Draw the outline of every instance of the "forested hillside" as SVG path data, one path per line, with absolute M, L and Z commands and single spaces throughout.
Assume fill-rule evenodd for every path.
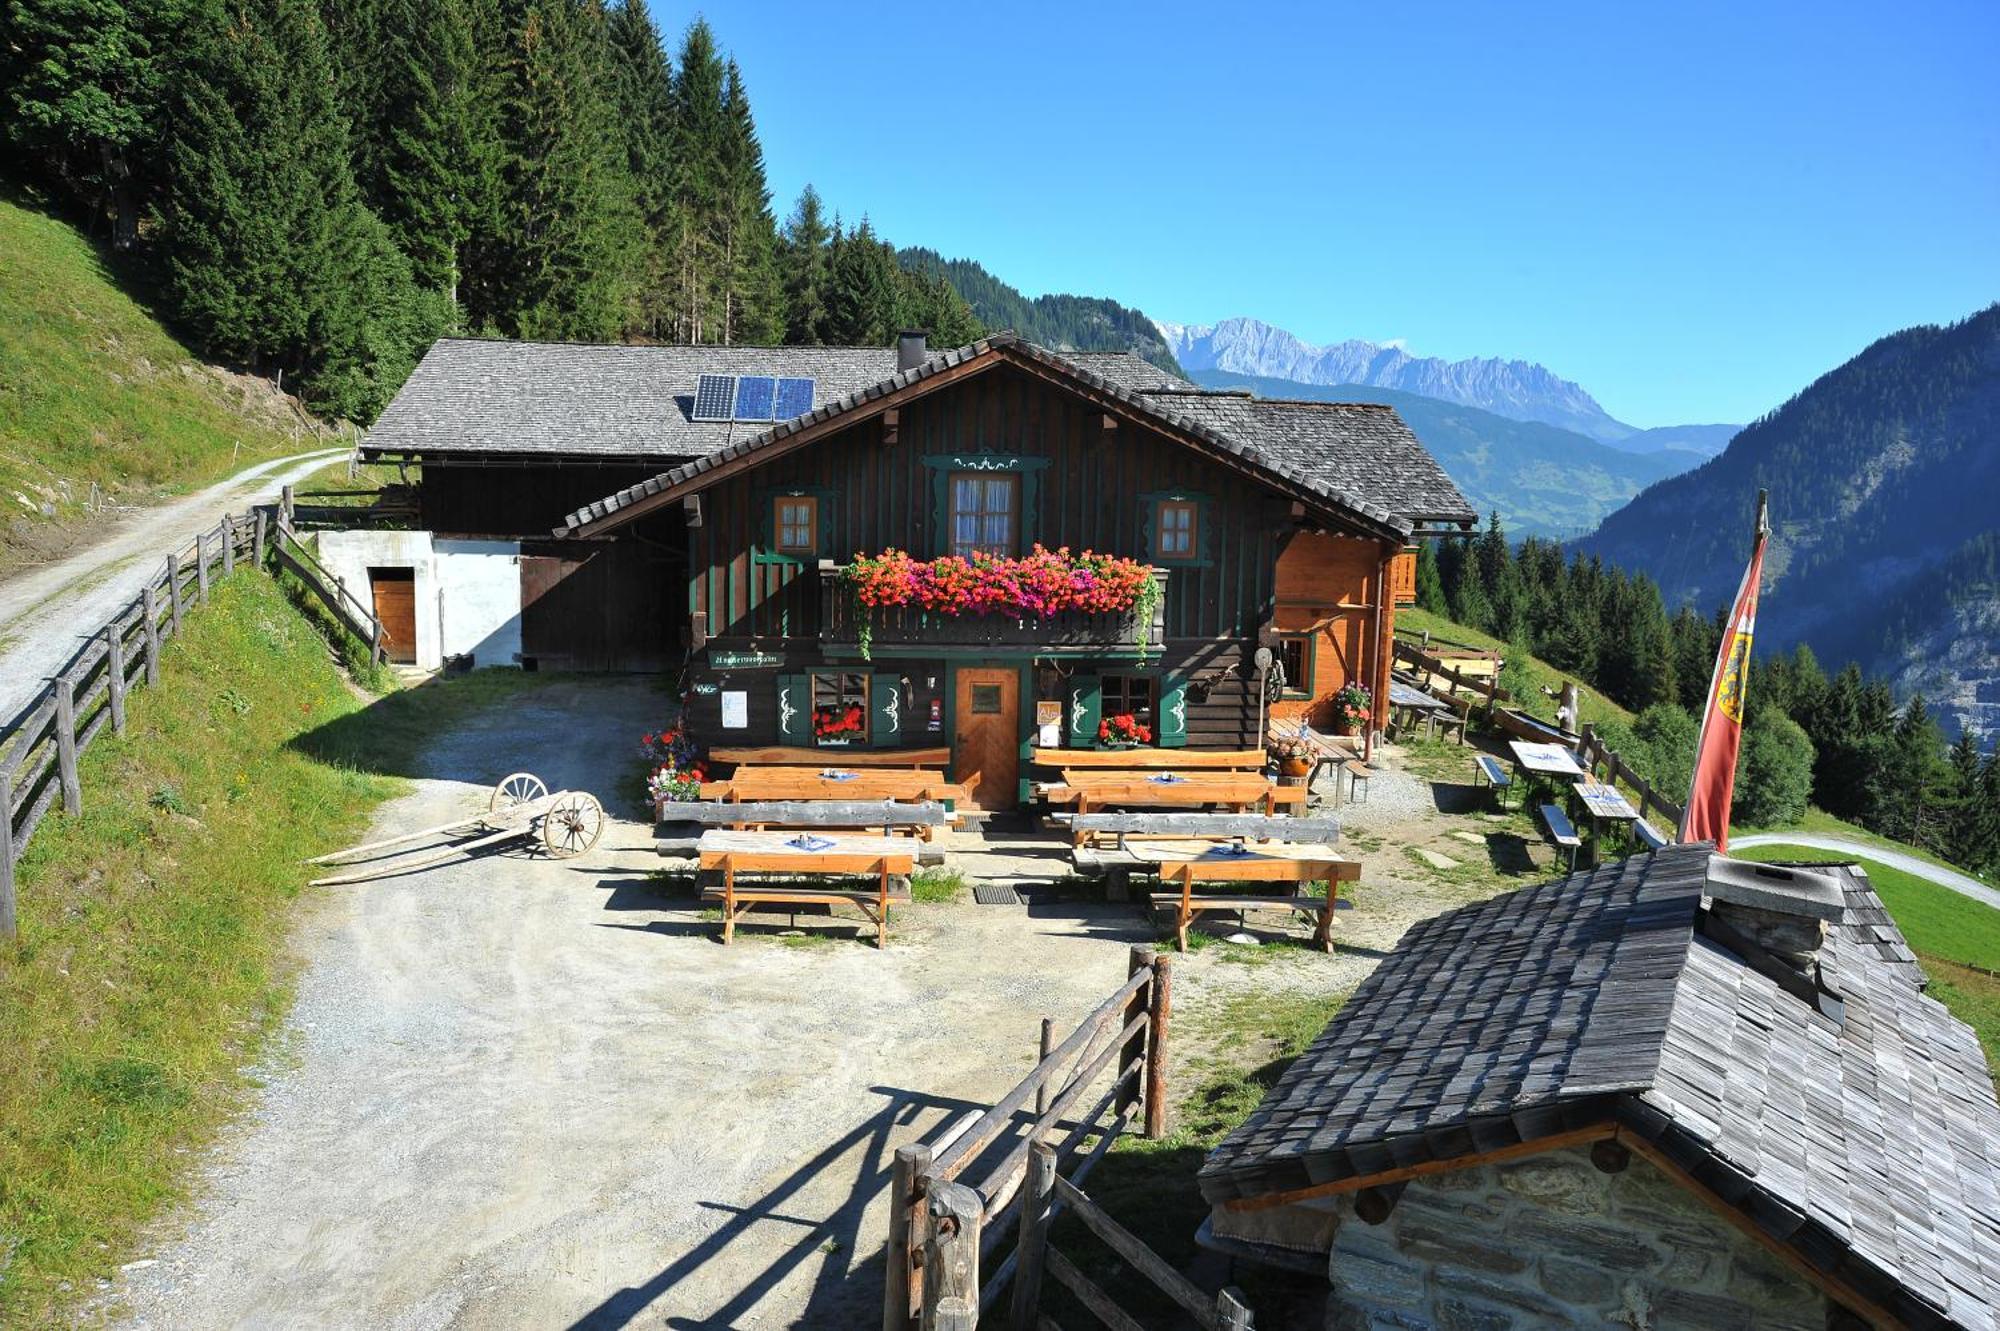
M 1565 538 L 1584 532 L 1653 482 L 1678 473 L 1697 459 L 1677 451 L 1634 454 L 1558 426 L 1509 418 L 1482 409 L 1407 392 L 1352 384 L 1318 385 L 1211 370 L 1193 371 L 1194 380 L 1208 386 L 1245 388 L 1265 398 L 1382 402 L 1395 407 L 1479 512 L 1498 512 L 1510 533 Z
M 1807 640 L 1827 660 L 1853 659 L 1896 677 L 1901 693 L 1920 691 L 1957 723 L 2000 729 L 2000 579 L 1995 578 L 1996 495 L 2000 495 L 2000 304 L 1949 327 L 1921 326 L 1884 338 L 1736 436 L 1724 454 L 1685 476 L 1658 485 L 1612 516 L 1579 548 L 1658 579 L 1669 602 L 1709 607 L 1730 594 L 1740 570 L 1757 490 L 1769 489 L 1774 531 L 1758 640 L 1780 646 Z
M 1030 299 L 971 259 L 946 259 L 934 250 L 909 246 L 897 255 L 904 268 L 931 280 L 946 280 L 968 303 L 975 317 L 990 329 L 1010 329 L 1035 342 L 1056 349 L 1130 351 L 1175 374 L 1183 373 L 1153 320 L 1140 311 L 1109 299 L 1050 293 Z

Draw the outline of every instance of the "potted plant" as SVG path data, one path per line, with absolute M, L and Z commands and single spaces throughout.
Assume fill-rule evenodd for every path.
M 700 799 L 700 786 L 707 778 L 707 765 L 698 742 L 689 735 L 684 725 L 678 723 L 654 733 L 642 735 L 640 751 L 647 765 L 646 792 L 648 804 L 657 807 L 662 801 L 685 802 Z
M 1106 749 L 1128 749 L 1152 742 L 1152 731 L 1130 714 L 1119 714 L 1101 719 L 1097 734 L 1098 747 Z
M 1278 741 L 1270 746 L 1270 754 L 1277 762 L 1280 775 L 1287 778 L 1302 779 L 1310 776 L 1315 762 L 1315 757 L 1309 745 L 1302 738 L 1291 738 Z
M 816 705 L 813 710 L 813 728 L 816 741 L 820 746 L 850 746 L 860 739 L 865 728 L 865 719 L 862 707 L 855 704 L 838 705 Z
M 1372 716 L 1373 706 L 1371 693 L 1366 687 L 1358 683 L 1348 683 L 1333 696 L 1333 704 L 1338 733 L 1344 736 L 1353 736 L 1359 733 L 1360 727 Z

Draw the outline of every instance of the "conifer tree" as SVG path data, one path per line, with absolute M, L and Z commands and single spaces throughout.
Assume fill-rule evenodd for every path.
M 828 301 L 828 342 L 850 345 L 885 345 L 898 329 L 898 297 L 897 270 L 892 251 L 878 239 L 865 215 L 857 230 L 844 236 L 836 234 L 831 264 L 832 278 Z
M 828 290 L 830 283 L 829 256 L 830 228 L 826 222 L 820 197 L 810 183 L 803 188 L 784 229 L 780 250 L 780 270 L 786 308 L 785 340 L 790 344 L 817 345 L 825 342 Z
M 1415 581 L 1415 599 L 1417 607 L 1428 613 L 1443 616 L 1448 611 L 1438 559 L 1438 541 L 1426 540 L 1419 544 Z
M 609 39 L 614 68 L 613 92 L 630 176 L 645 235 L 633 333 L 656 339 L 670 335 L 676 307 L 672 279 L 678 227 L 679 187 L 675 174 L 673 74 L 659 32 L 643 0 L 620 0 L 609 13 Z
M 719 321 L 718 276 L 714 221 L 723 196 L 723 153 L 729 130 L 724 110 L 725 68 L 706 20 L 697 19 L 687 30 L 674 68 L 673 114 L 677 237 L 673 246 L 671 293 L 674 311 L 674 340 L 689 343 L 716 341 L 715 325 Z
M 732 58 L 725 65 L 723 109 L 725 132 L 720 158 L 721 176 L 716 248 L 720 261 L 721 326 L 719 340 L 725 343 L 773 343 L 783 336 L 784 313 L 775 257 L 776 229 L 771 211 L 762 150 L 758 139 L 741 70 Z

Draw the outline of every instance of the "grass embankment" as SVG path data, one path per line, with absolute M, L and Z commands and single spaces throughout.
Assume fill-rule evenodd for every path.
M 1513 663 L 1532 687 L 1513 701 L 1518 708 L 1552 723 L 1563 683 L 1577 682 L 1582 722 L 1593 724 L 1614 721 L 1630 725 L 1633 714 L 1588 686 L 1532 655 Z M 1428 631 L 1435 639 L 1500 653 L 1503 657 L 1512 658 L 1508 643 L 1444 618 L 1410 606 L 1396 611 L 1397 633 L 1421 634 Z M 1540 692 L 1545 686 L 1558 696 L 1553 698 Z
M 80 516 L 96 483 L 109 497 L 135 503 L 210 481 L 257 460 L 302 451 L 321 441 L 307 431 L 288 400 L 259 379 L 225 372 L 201 362 L 122 288 L 96 248 L 72 226 L 17 202 L 0 201 L 0 435 L 0 572 L 59 550 L 68 542 L 63 526 Z
M 1858 860 L 1932 980 L 1929 992 L 1976 1031 L 1991 1066 L 2000 1069 L 2000 910 L 1893 867 L 1865 858 Z M 1742 858 L 1763 861 L 1834 863 L 1853 861 L 1854 857 L 1803 846 L 1770 844 L 1731 852 Z
M 141 1224 L 175 1195 L 182 1171 L 250 1084 L 242 1070 L 256 1059 L 285 1008 L 291 966 L 286 941 L 294 903 L 309 875 L 299 859 L 357 839 L 371 810 L 400 786 L 377 772 L 402 772 L 438 726 L 535 683 L 537 678 L 493 671 L 368 702 L 342 682 L 324 643 L 268 579 L 242 572 L 217 587 L 211 606 L 193 611 L 165 654 L 161 687 L 133 693 L 126 737 L 103 736 L 82 759 L 85 814 L 46 820 L 19 868 L 20 943 L 0 946 L 0 1326 L 51 1325 L 127 1255 Z

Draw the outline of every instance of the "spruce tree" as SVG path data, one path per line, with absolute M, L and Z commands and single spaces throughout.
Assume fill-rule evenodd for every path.
M 785 341 L 792 344 L 817 345 L 826 341 L 830 229 L 824 217 L 820 196 L 810 183 L 802 191 L 787 222 L 780 244 L 779 264 L 786 309 Z
M 1415 581 L 1415 598 L 1417 607 L 1430 614 L 1442 616 L 1449 613 L 1438 560 L 1438 541 L 1426 540 L 1419 543 Z
M 675 174 L 673 76 L 659 33 L 643 0 L 620 0 L 609 13 L 609 39 L 614 68 L 613 94 L 635 200 L 645 232 L 633 333 L 658 340 L 670 335 L 675 309 L 672 273 L 678 239 L 679 186 Z
M 838 344 L 884 346 L 898 329 L 898 293 L 895 258 L 888 248 L 877 238 L 866 216 L 853 233 L 835 238 L 832 262 L 832 281 L 828 299 L 828 341 Z
M 724 109 L 725 68 L 707 21 L 698 19 L 687 29 L 674 69 L 673 114 L 676 196 L 670 291 L 674 312 L 674 340 L 689 343 L 717 340 L 716 327 L 720 319 L 719 266 L 715 252 L 715 221 L 723 198 L 724 155 L 729 129 Z
M 776 229 L 771 209 L 763 158 L 741 70 L 733 59 L 726 62 L 723 107 L 725 131 L 722 148 L 716 249 L 720 265 L 721 325 L 718 339 L 724 343 L 773 343 L 782 339 L 784 328 L 783 301 L 776 264 Z

